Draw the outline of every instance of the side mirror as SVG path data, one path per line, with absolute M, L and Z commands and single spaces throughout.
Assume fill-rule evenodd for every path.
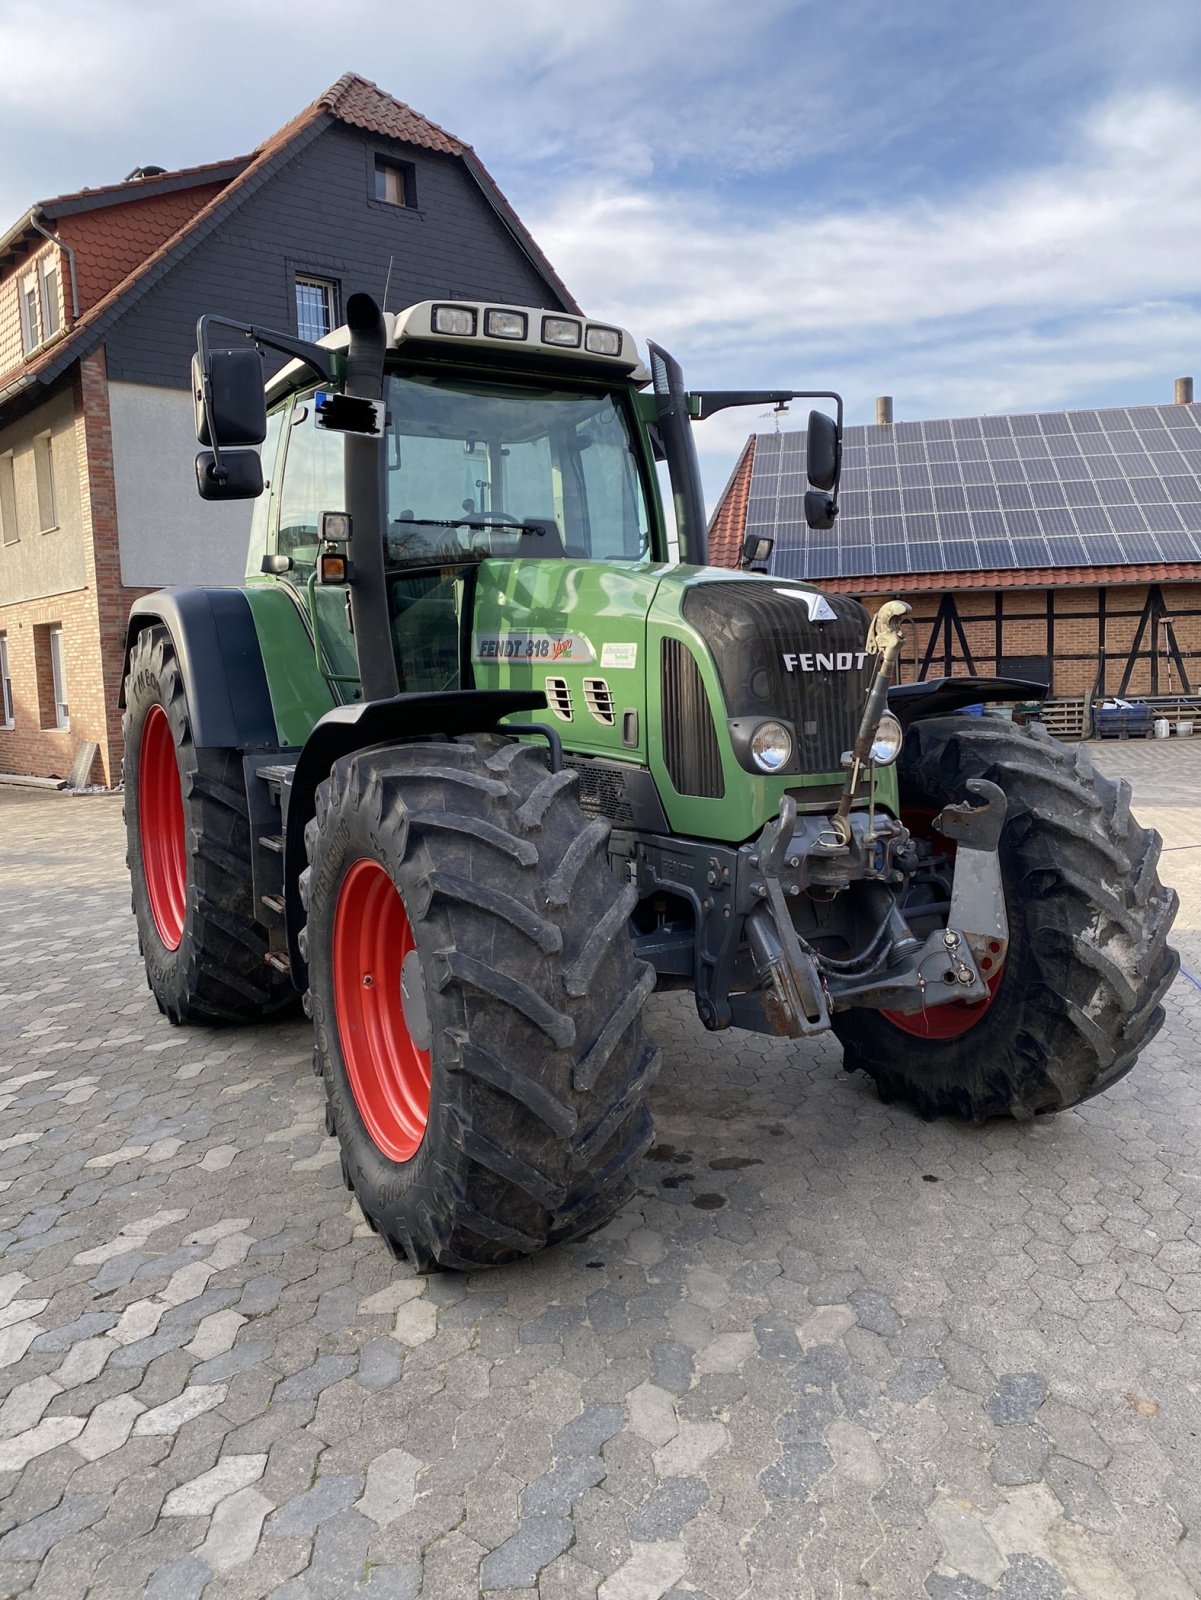
M 266 405 L 262 356 L 256 348 L 248 346 L 240 349 L 208 352 L 207 372 L 202 365 L 199 352 L 192 358 L 192 381 L 197 439 L 202 445 L 222 450 L 260 445 L 266 437 Z
M 806 492 L 804 499 L 805 518 L 809 528 L 816 530 L 827 530 L 833 528 L 838 509 L 833 497 L 821 489 L 811 489 Z
M 834 490 L 838 479 L 841 451 L 841 442 L 837 424 L 826 414 L 811 409 L 809 414 L 806 449 L 806 471 L 809 481 L 817 490 Z
M 202 499 L 210 501 L 229 501 L 256 498 L 264 492 L 264 482 L 261 461 L 256 450 L 237 450 L 222 453 L 219 466 L 212 451 L 202 451 L 196 456 L 195 466 L 198 491 Z

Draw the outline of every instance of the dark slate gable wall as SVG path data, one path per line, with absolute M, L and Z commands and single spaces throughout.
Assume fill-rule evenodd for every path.
M 298 271 L 339 280 L 341 313 L 350 294 L 364 289 L 380 300 L 393 257 L 387 307 L 393 311 L 426 298 L 461 297 L 561 308 L 560 297 L 522 252 L 457 158 L 419 150 L 335 124 L 326 130 L 175 267 L 118 322 L 106 340 L 108 372 L 112 380 L 186 389 L 197 315 L 207 311 L 295 333 L 294 276 Z M 394 207 L 372 199 L 375 153 L 407 161 L 416 169 L 417 209 Z

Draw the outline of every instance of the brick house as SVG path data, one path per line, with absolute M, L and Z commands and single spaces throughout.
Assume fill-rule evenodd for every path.
M 189 364 L 198 316 L 207 311 L 317 338 L 339 323 L 347 296 L 367 289 L 393 309 L 430 297 L 489 299 L 577 311 L 575 302 L 470 147 L 358 76 L 346 75 L 249 156 L 172 172 L 147 166 L 117 184 L 41 201 L 0 236 L 0 772 L 64 776 L 84 740 L 98 745 L 91 781 L 117 783 L 121 756 L 119 693 L 125 618 L 134 597 L 158 586 L 241 581 L 249 510 L 243 506 L 203 506 L 195 494 Z
M 804 433 L 762 434 L 749 438 L 709 524 L 709 558 L 714 565 L 736 566 L 745 533 L 773 536 L 772 572 L 813 581 L 827 591 L 853 594 L 873 609 L 888 598 L 906 599 L 915 612 L 901 668 L 904 680 L 971 673 L 1021 677 L 1048 684 L 1050 700 L 1062 709 L 1047 718 L 1064 733 L 1086 732 L 1088 703 L 1097 696 L 1194 696 L 1201 693 L 1201 407 L 1191 403 L 1191 385 L 1182 379 L 1174 405 L 854 427 L 846 430 L 840 516 L 832 533 L 813 533 L 803 524 Z

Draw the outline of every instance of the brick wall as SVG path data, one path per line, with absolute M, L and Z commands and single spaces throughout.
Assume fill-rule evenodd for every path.
M 1101 591 L 1094 587 L 1056 589 L 1053 595 L 1053 619 L 1048 623 L 1048 590 L 955 591 L 954 602 L 972 662 L 965 657 L 962 641 L 953 627 L 949 631 L 952 675 L 997 673 L 997 605 L 1000 598 L 1000 636 L 1002 656 L 1052 656 L 1052 694 L 1059 698 L 1085 696 L 1096 685 L 1101 658 Z M 1114 694 L 1119 688 L 1148 597 L 1148 585 L 1110 586 L 1104 593 L 1105 693 Z M 1201 584 L 1168 583 L 1159 587 L 1192 691 L 1201 693 Z M 904 654 L 904 679 L 913 680 L 934 634 L 938 636 L 926 677 L 945 674 L 948 631 L 938 623 L 942 596 L 925 593 L 906 595 L 898 594 L 913 606 L 915 620 Z M 1165 654 L 1163 629 L 1155 622 L 1147 622 L 1126 693 L 1130 696 L 1153 693 L 1152 651 L 1158 652 L 1158 693 L 1182 693 L 1178 668 Z M 889 596 L 867 597 L 868 606 L 873 607 Z
M 103 348 L 80 362 L 75 381 L 74 465 L 80 482 L 85 567 L 83 588 L 0 607 L 0 631 L 6 635 L 13 698 L 14 728 L 0 731 L 0 770 L 14 773 L 66 777 L 80 742 L 91 740 L 99 746 L 90 781 L 113 786 L 120 780 L 122 750 L 119 696 L 123 670 L 126 615 L 133 600 L 144 591 L 121 585 L 105 359 Z M 43 728 L 44 708 L 54 700 L 47 683 L 48 657 L 36 647 L 38 630 L 61 624 L 67 701 L 70 709 L 70 730 Z

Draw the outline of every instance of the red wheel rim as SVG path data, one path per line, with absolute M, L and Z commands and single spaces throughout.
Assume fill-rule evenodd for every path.
M 152 706 L 142 727 L 138 768 L 138 824 L 143 866 L 152 916 L 158 936 L 167 949 L 177 950 L 182 939 L 186 906 L 187 862 L 181 780 L 173 735 L 164 709 L 158 704 Z
M 429 1118 L 431 1068 L 430 1053 L 415 1043 L 405 1017 L 401 986 L 404 959 L 416 948 L 408 916 L 390 875 L 378 862 L 360 858 L 349 869 L 339 891 L 333 930 L 333 984 L 338 1033 L 355 1103 L 371 1137 L 383 1154 L 395 1162 L 410 1161 L 422 1142 Z
M 988 988 L 988 996 L 977 1002 L 955 1002 L 912 1013 L 882 1009 L 881 1016 L 901 1032 L 912 1037 L 938 1041 L 945 1041 L 960 1037 L 978 1025 L 993 1004 L 1004 976 L 1005 960 L 996 965 L 991 955 L 985 955 L 979 963 Z M 902 819 L 914 837 L 929 841 L 937 847 L 939 853 L 953 860 L 956 844 L 933 828 L 934 810 L 914 808 L 902 811 Z

